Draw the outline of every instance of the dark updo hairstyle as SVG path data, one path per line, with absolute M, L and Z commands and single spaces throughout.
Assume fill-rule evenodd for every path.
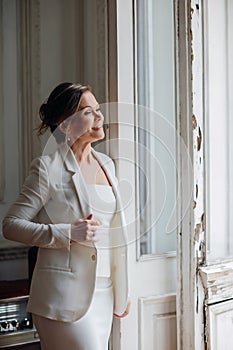
M 60 143 L 65 141 L 65 136 L 60 130 L 57 126 L 63 121 L 73 114 L 76 110 L 80 101 L 81 96 L 85 91 L 89 91 L 91 90 L 89 86 L 84 86 L 80 84 L 76 84 L 67 82 L 65 82 L 56 86 L 49 96 L 46 102 L 42 104 L 39 110 L 39 115 L 42 122 L 38 129 L 38 134 L 41 135 L 49 128 L 51 132 L 54 136 L 57 142 Z

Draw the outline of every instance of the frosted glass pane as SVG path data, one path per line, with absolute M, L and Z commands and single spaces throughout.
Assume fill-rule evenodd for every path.
M 176 141 L 175 118 L 175 84 L 174 77 L 175 73 L 174 38 L 173 0 L 138 0 L 135 7 L 136 15 L 136 66 L 138 109 L 138 127 L 137 138 L 139 162 L 146 171 L 139 173 L 139 207 L 141 215 L 140 220 L 140 242 L 141 254 L 161 254 L 176 250 L 176 203 Z M 144 211 L 146 201 L 150 202 Z

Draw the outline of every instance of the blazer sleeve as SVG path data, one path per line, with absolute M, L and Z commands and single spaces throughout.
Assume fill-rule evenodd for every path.
M 43 206 L 49 199 L 49 179 L 48 172 L 42 157 L 38 157 L 31 164 L 31 165 L 29 174 L 25 181 L 21 191 L 17 199 L 9 209 L 3 221 L 3 236 L 7 239 L 34 246 L 50 248 L 61 248 L 70 246 L 70 236 L 71 224 L 60 223 L 58 224 L 47 224 L 32 222 Z

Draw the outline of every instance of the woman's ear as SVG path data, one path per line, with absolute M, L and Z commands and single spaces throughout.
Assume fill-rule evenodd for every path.
M 58 127 L 61 132 L 65 134 L 67 133 L 68 123 L 66 121 L 62 121 L 59 125 L 58 123 Z

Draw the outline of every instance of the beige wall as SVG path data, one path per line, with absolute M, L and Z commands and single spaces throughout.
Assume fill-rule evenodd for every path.
M 53 88 L 62 81 L 72 81 L 91 85 L 93 90 L 100 102 L 107 101 L 107 73 L 108 69 L 107 58 L 107 0 L 28 0 L 21 2 L 14 0 L 0 0 L 0 19 L 2 38 L 0 48 L 0 62 L 1 66 L 0 83 L 3 87 L 0 98 L 1 103 L 0 120 L 1 129 L 0 140 L 1 149 L 0 168 L 0 223 L 11 202 L 16 198 L 27 172 L 31 159 L 40 154 L 49 134 L 46 135 L 39 140 L 33 130 L 39 124 L 38 111 L 39 105 L 46 99 Z M 18 263 L 6 261 L 1 263 L 15 268 L 11 278 L 17 278 L 17 265 L 18 267 L 18 277 L 27 276 L 27 264 L 22 261 Z M 9 247 L 16 244 L 5 240 L 2 235 L 0 227 L 0 248 Z M 8 269 L 4 276 L 5 266 L 1 274 L 0 279 L 10 278 Z

